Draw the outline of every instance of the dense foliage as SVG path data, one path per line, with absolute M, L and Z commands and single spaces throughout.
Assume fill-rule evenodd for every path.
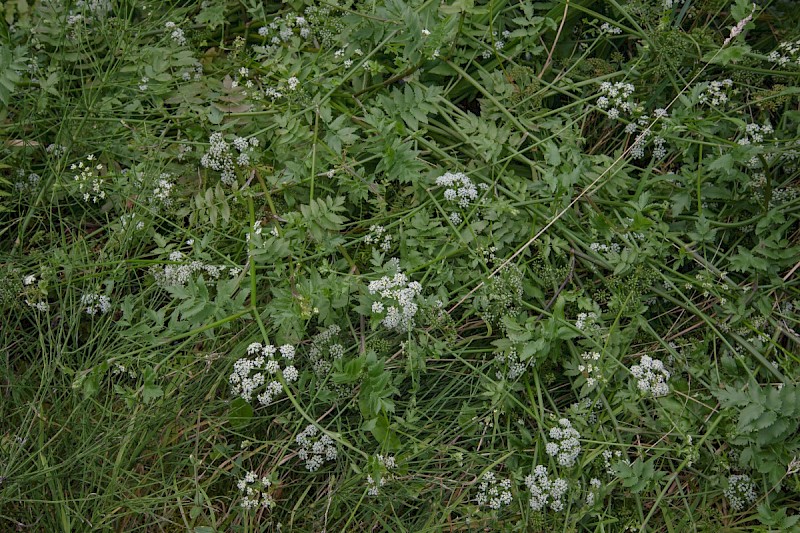
M 792 531 L 798 528 L 800 497 L 800 282 L 800 13 L 791 0 L 557 0 L 541 2 L 492 0 L 259 1 L 5 0 L 0 41 L 0 488 L 0 531 Z

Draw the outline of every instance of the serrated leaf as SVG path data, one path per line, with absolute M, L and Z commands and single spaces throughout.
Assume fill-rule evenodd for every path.
M 751 51 L 751 46 L 744 44 L 740 45 L 732 45 L 721 49 L 717 49 L 710 51 L 703 56 L 703 61 L 713 64 L 725 65 L 729 63 L 736 62 L 744 58 L 746 54 Z
M 145 382 L 143 390 L 142 397 L 145 404 L 149 404 L 151 402 L 155 399 L 163 396 L 163 390 L 157 385 L 151 382 Z
M 745 405 L 750 402 L 750 397 L 745 391 L 728 386 L 728 387 L 714 391 L 711 393 L 719 400 L 722 407 L 727 408 L 737 406 Z

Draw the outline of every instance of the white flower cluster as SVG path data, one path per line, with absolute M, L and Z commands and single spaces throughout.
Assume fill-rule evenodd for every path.
M 179 161 L 183 161 L 186 157 L 187 154 L 193 151 L 193 146 L 186 144 L 179 144 L 178 147 L 178 153 L 176 157 Z
M 264 90 L 265 96 L 269 97 L 273 101 L 283 96 L 283 93 L 272 87 L 266 87 Z
M 185 285 L 193 275 L 199 272 L 205 272 L 210 277 L 215 280 L 219 279 L 222 273 L 226 271 L 226 267 L 216 265 L 206 264 L 198 260 L 193 260 L 189 262 L 181 264 L 168 264 L 163 266 L 163 269 L 156 266 L 151 267 L 150 272 L 154 277 L 157 284 L 163 287 L 177 286 L 180 287 Z M 184 253 L 178 251 L 172 251 L 169 256 L 169 260 L 176 263 L 185 259 Z M 240 269 L 235 267 L 227 270 L 232 278 L 240 273 Z
M 311 37 L 312 29 L 305 17 L 292 13 L 288 13 L 282 17 L 277 17 L 266 26 L 259 28 L 258 34 L 263 37 L 269 37 L 271 33 L 275 32 L 270 41 L 272 45 L 277 45 L 290 40 L 297 29 L 297 34 L 304 39 Z
M 666 140 L 662 137 L 657 135 L 654 139 L 654 147 L 652 155 L 654 159 L 662 159 L 666 157 L 667 153 L 666 146 L 665 148 Z
M 279 372 L 287 382 L 294 382 L 299 378 L 299 371 L 291 364 L 295 357 L 295 347 L 287 344 L 277 347 L 254 342 L 247 347 L 247 354 L 253 358 L 241 358 L 235 362 L 233 373 L 228 377 L 232 393 L 246 401 L 250 402 L 254 394 L 266 384 L 262 392 L 257 395 L 258 402 L 264 406 L 268 405 L 283 392 L 283 386 L 277 378 Z M 283 369 L 280 362 L 277 358 L 283 358 Z
M 575 326 L 578 329 L 585 332 L 589 330 L 597 329 L 596 320 L 597 322 L 598 317 L 597 313 L 593 312 L 582 312 L 578 314 Z
M 338 60 L 342 60 L 345 56 L 346 52 L 347 51 L 343 48 L 337 50 L 334 54 L 334 58 Z M 352 59 L 347 58 L 343 60 L 343 64 L 345 68 L 349 69 L 353 63 Z
M 669 387 L 667 383 L 670 377 L 670 372 L 666 370 L 662 361 L 658 359 L 654 359 L 647 355 L 643 355 L 640 360 L 639 364 L 631 367 L 630 370 L 632 374 L 637 381 L 637 386 L 640 391 L 645 394 L 650 393 L 655 397 L 666 396 L 669 392 Z
M 581 356 L 583 363 L 579 364 L 578 369 L 584 376 L 588 387 L 593 387 L 601 376 L 601 369 L 597 363 L 600 358 L 600 352 L 584 352 Z
M 463 173 L 459 172 L 456 173 L 448 172 L 436 179 L 436 185 L 446 188 L 444 194 L 445 199 L 450 202 L 455 202 L 462 208 L 468 207 L 478 196 L 478 190 L 472 182 L 470 178 Z
M 579 432 L 573 428 L 570 421 L 564 417 L 558 420 L 558 426 L 551 428 L 549 432 L 549 436 L 552 441 L 546 444 L 546 453 L 551 456 L 556 458 L 559 465 L 569 467 L 574 465 L 581 450 L 580 441 L 579 443 L 580 436 Z
M 744 146 L 754 144 L 759 144 L 763 143 L 765 135 L 770 135 L 774 133 L 774 129 L 768 122 L 763 125 L 760 125 L 756 123 L 750 123 L 745 126 L 742 137 L 738 140 L 738 144 Z
M 755 484 L 748 475 L 743 474 L 741 475 L 731 475 L 728 479 L 728 488 L 724 489 L 724 494 L 734 511 L 742 511 L 750 505 L 756 500 L 757 496 L 755 489 Z
M 703 104 L 709 104 L 713 106 L 723 106 L 729 102 L 729 95 L 728 93 L 733 84 L 732 79 L 725 79 L 721 81 L 711 81 L 699 96 L 699 102 Z
M 488 265 L 494 264 L 497 258 L 496 253 L 498 250 L 496 246 L 493 245 L 488 248 L 478 248 L 481 254 Z
M 767 56 L 768 60 L 782 67 L 793 62 L 795 65 L 800 66 L 800 38 L 799 40 L 783 42 L 779 44 L 779 50 L 773 51 Z
M 181 72 L 181 79 L 188 82 L 193 79 L 196 80 L 200 80 L 203 75 L 203 68 L 202 64 L 198 62 L 194 66 L 193 68 L 185 70 Z M 178 155 L 178 159 L 181 160 L 185 157 L 185 152 L 189 152 L 193 149 L 189 146 L 185 147 L 181 146 L 181 151 Z
M 638 106 L 631 97 L 635 89 L 634 84 L 623 82 L 602 82 L 600 85 L 600 96 L 597 100 L 598 107 L 606 111 L 608 117 L 614 120 L 618 119 L 622 112 L 632 117 L 638 110 Z
M 125 230 L 129 228 L 134 228 L 137 230 L 141 230 L 145 227 L 145 223 L 138 214 L 134 212 L 124 213 L 124 214 L 120 216 L 119 220 L 121 228 Z
M 323 46 L 332 48 L 336 45 L 340 44 L 341 37 L 345 32 L 346 25 L 340 11 L 328 6 L 322 5 L 320 6 L 310 6 L 306 7 L 303 13 L 305 19 L 313 30 L 314 37 L 321 42 Z
M 504 30 L 502 33 L 502 40 L 499 36 L 497 31 L 492 31 L 492 36 L 494 43 L 493 47 L 494 51 L 499 52 L 503 50 L 506 44 L 506 39 L 510 38 L 511 34 L 510 30 Z M 482 53 L 482 57 L 485 59 L 490 59 L 493 53 L 492 47 L 485 49 Z M 428 30 L 423 30 L 423 35 L 426 36 L 431 35 L 430 34 L 429 30 L 427 35 L 424 32 Z
M 214 132 L 209 139 L 210 145 L 208 151 L 201 157 L 201 165 L 206 168 L 221 172 L 221 181 L 227 185 L 234 185 L 236 178 L 235 167 L 247 167 L 250 163 L 250 157 L 254 148 L 258 147 L 259 141 L 255 138 L 248 139 L 241 137 L 236 137 L 229 145 L 221 132 Z M 234 148 L 238 153 L 234 161 Z
M 342 329 L 337 325 L 333 325 L 315 335 L 312 339 L 311 347 L 309 349 L 308 356 L 313 366 L 314 371 L 319 377 L 323 377 L 329 373 L 332 367 L 332 362 L 342 358 L 344 354 L 344 348 L 340 343 L 332 342 Z
M 18 175 L 22 178 L 15 182 L 15 189 L 19 192 L 31 192 L 35 190 L 40 182 L 41 178 L 38 174 L 34 173 L 29 173 L 26 180 L 24 177 L 25 173 L 23 169 L 19 169 Z
M 597 490 L 598 492 L 601 487 L 601 481 L 597 478 L 591 478 L 589 483 L 590 487 L 585 499 L 586 505 L 591 508 L 595 503 Z
M 491 510 L 497 510 L 512 503 L 513 499 L 510 489 L 511 485 L 511 479 L 498 479 L 493 472 L 489 471 L 483 475 L 482 480 L 478 486 L 478 493 L 475 498 L 476 503 L 480 507 L 488 506 Z
M 63 145 L 52 143 L 46 147 L 46 152 L 54 156 L 54 157 L 58 157 L 63 156 L 66 152 L 67 148 Z
M 156 181 L 155 187 L 152 192 L 151 199 L 156 201 L 165 207 L 169 207 L 172 203 L 171 193 L 174 187 L 174 183 L 171 179 L 171 174 L 167 173 L 161 173 L 159 177 Z
M 597 242 L 593 242 L 589 246 L 591 250 L 596 252 L 611 253 L 621 253 L 621 246 L 617 243 L 612 243 L 609 245 Z
M 627 134 L 632 135 L 636 134 L 641 126 L 641 131 L 634 139 L 630 152 L 633 159 L 641 159 L 644 155 L 644 150 L 648 139 L 652 134 L 652 130 L 647 127 L 650 125 L 650 116 L 647 114 L 643 114 L 635 120 L 627 124 L 624 130 Z M 659 138 L 657 145 L 658 151 L 654 151 L 654 157 L 659 158 L 659 154 L 662 158 L 666 153 L 663 146 L 665 142 L 664 138 Z M 666 111 L 662 109 L 658 109 L 655 114 L 657 118 L 666 117 Z
M 635 223 L 634 219 L 629 217 L 622 218 L 622 224 L 627 231 L 625 233 L 621 233 L 622 237 L 629 240 L 631 238 L 635 240 L 641 241 L 645 241 L 645 234 L 641 232 L 634 231 L 631 229 Z
M 609 34 L 618 35 L 622 33 L 621 28 L 614 26 L 607 22 L 605 22 L 600 26 L 600 30 L 602 34 Z
M 445 187 L 444 198 L 451 203 L 455 203 L 461 208 L 467 208 L 472 202 L 478 198 L 478 188 L 486 190 L 490 187 L 483 182 L 476 187 L 468 176 L 460 172 L 454 173 L 448 172 L 436 179 L 436 184 L 441 187 Z M 459 225 L 462 221 L 461 215 L 457 212 L 453 211 L 448 216 L 453 225 Z
M 86 162 L 80 161 L 76 164 L 71 164 L 70 169 L 77 172 L 73 177 L 74 182 L 77 183 L 79 193 L 83 196 L 84 201 L 96 203 L 106 198 L 106 193 L 103 189 L 104 179 L 98 173 L 103 169 L 103 165 L 99 163 L 95 163 L 96 158 L 92 153 L 86 157 Z
M 496 372 L 496 379 L 512 381 L 518 379 L 525 371 L 528 365 L 519 361 L 517 351 L 513 346 L 508 353 L 496 352 L 494 360 L 495 366 L 499 368 Z
M 614 470 L 611 463 L 612 458 L 616 457 L 617 459 L 621 459 L 623 453 L 619 450 L 612 451 L 610 450 L 604 450 L 602 453 L 602 458 L 603 456 L 605 470 L 608 475 L 614 475 Z
M 333 441 L 327 434 L 321 433 L 315 425 L 309 424 L 302 432 L 297 435 L 295 441 L 300 447 L 298 454 L 299 458 L 305 461 L 305 466 L 307 470 L 313 472 L 317 470 L 327 461 L 335 461 L 337 458 L 337 449 Z
M 165 23 L 165 27 L 168 31 L 171 30 L 170 36 L 173 41 L 180 46 L 185 45 L 187 41 L 185 36 L 183 30 L 177 26 L 174 22 L 169 21 Z
M 379 482 L 376 482 L 372 475 L 367 474 L 368 496 L 376 496 L 380 493 L 380 488 L 386 486 L 384 485 L 394 477 L 389 473 L 396 468 L 396 460 L 394 456 L 385 456 L 381 454 L 376 454 L 376 459 L 382 470 Z
M 74 5 L 75 11 L 80 11 L 83 13 L 76 13 L 71 9 L 66 20 L 67 24 L 71 26 L 83 21 L 87 24 L 91 23 L 95 17 L 101 18 L 107 15 L 112 11 L 111 0 L 78 0 Z
M 66 22 L 68 26 L 73 26 L 79 23 L 84 20 L 84 18 L 82 14 L 71 14 L 66 18 Z M 87 22 L 91 20 L 92 19 L 88 19 Z
M 78 0 L 75 4 L 75 8 L 87 11 L 95 15 L 101 15 L 110 13 L 112 9 L 111 0 Z
M 263 234 L 262 220 L 256 220 L 253 225 L 252 232 L 248 232 L 245 234 L 246 242 L 250 242 L 252 235 L 259 236 Z M 267 243 L 262 243 L 265 244 Z
M 533 473 L 525 477 L 525 484 L 531 494 L 529 502 L 530 507 L 535 511 L 542 511 L 548 504 L 553 511 L 558 512 L 564 509 L 564 504 L 562 500 L 569 487 L 567 482 L 564 478 L 549 479 L 547 472 L 546 467 L 542 465 L 537 465 Z
M 237 487 L 244 495 L 240 506 L 245 509 L 270 508 L 275 507 L 275 501 L 268 492 L 271 486 L 271 482 L 268 477 L 264 476 L 259 480 L 255 472 L 250 472 L 237 482 Z
M 108 313 L 111 309 L 111 302 L 109 296 L 93 293 L 82 294 L 80 301 L 86 313 L 91 316 Z
M 391 249 L 393 238 L 391 234 L 387 232 L 383 226 L 379 225 L 371 225 L 368 233 L 364 240 L 365 243 L 370 245 L 379 247 L 382 251 L 387 252 Z
M 27 299 L 26 298 L 25 302 L 28 306 L 37 310 L 37 311 L 44 312 L 48 311 L 50 307 L 48 302 L 42 300 L 34 302 Z
M 383 315 L 382 323 L 387 329 L 405 333 L 415 326 L 414 318 L 420 308 L 416 301 L 422 292 L 422 285 L 414 280 L 410 282 L 405 274 L 398 270 L 393 276 L 385 276 L 369 283 L 368 290 L 371 295 L 379 294 L 382 299 L 374 302 L 371 309 L 374 315 Z

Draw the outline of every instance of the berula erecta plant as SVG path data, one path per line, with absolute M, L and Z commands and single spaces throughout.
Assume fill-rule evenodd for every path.
M 796 531 L 800 517 L 800 388 L 800 242 L 800 13 L 789 0 L 677 0 L 547 1 L 459 0 L 130 2 L 123 0 L 7 0 L 0 8 L 0 312 L 0 531 L 593 531 Z

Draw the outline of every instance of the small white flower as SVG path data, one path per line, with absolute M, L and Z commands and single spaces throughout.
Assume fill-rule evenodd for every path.
M 385 311 L 385 315 L 382 320 L 383 325 L 388 329 L 403 332 L 410 330 L 415 324 L 414 318 L 419 308 L 417 301 L 422 292 L 422 286 L 417 282 L 409 282 L 405 274 L 399 271 L 393 276 L 385 276 L 378 280 L 370 282 L 367 288 L 370 294 L 380 294 L 382 300 L 379 306 L 373 306 L 373 313 L 377 308 L 382 310 L 376 314 Z
M 546 443 L 546 453 L 551 456 L 555 457 L 560 465 L 570 467 L 574 465 L 581 450 L 580 441 L 579 443 L 580 435 L 572 426 L 569 420 L 563 418 L 558 421 L 559 425 L 550 429 L 550 437 L 554 441 Z
M 284 379 L 288 382 L 293 382 L 298 380 L 299 374 L 297 369 L 293 366 L 287 366 L 283 372 Z
M 45 312 L 49 310 L 49 303 L 45 301 L 32 302 L 26 299 L 25 301 L 26 305 L 35 309 L 41 312 Z
M 643 355 L 638 365 L 634 365 L 630 369 L 632 375 L 636 381 L 638 389 L 645 394 L 651 394 L 655 397 L 666 396 L 669 392 L 669 387 L 667 383 L 670 377 L 670 373 L 666 369 L 662 361 L 657 359 L 654 359 L 647 355 Z
M 318 430 L 313 424 L 310 424 L 300 433 L 296 436 L 295 441 L 300 447 L 298 453 L 298 457 L 305 462 L 306 469 L 312 472 L 317 470 L 327 461 L 336 461 L 338 454 L 334 441 L 326 434 L 322 434 L 317 438 Z
M 489 471 L 484 474 L 478 486 L 478 493 L 474 499 L 479 507 L 487 507 L 492 510 L 499 510 L 501 507 L 510 505 L 513 501 L 513 497 L 510 491 L 511 483 L 510 479 L 498 479 L 493 472 Z
M 733 475 L 729 476 L 728 481 L 729 486 L 724 491 L 724 493 L 734 511 L 738 512 L 743 510 L 753 503 L 757 499 L 757 495 L 755 491 L 756 487 L 754 483 L 748 475 Z
M 530 492 L 529 506 L 535 511 L 543 511 L 548 504 L 548 502 L 551 509 L 556 512 L 563 510 L 563 503 L 562 499 L 568 489 L 568 483 L 563 478 L 549 479 L 546 468 L 542 465 L 537 465 L 533 473 L 525 477 L 525 484 Z

